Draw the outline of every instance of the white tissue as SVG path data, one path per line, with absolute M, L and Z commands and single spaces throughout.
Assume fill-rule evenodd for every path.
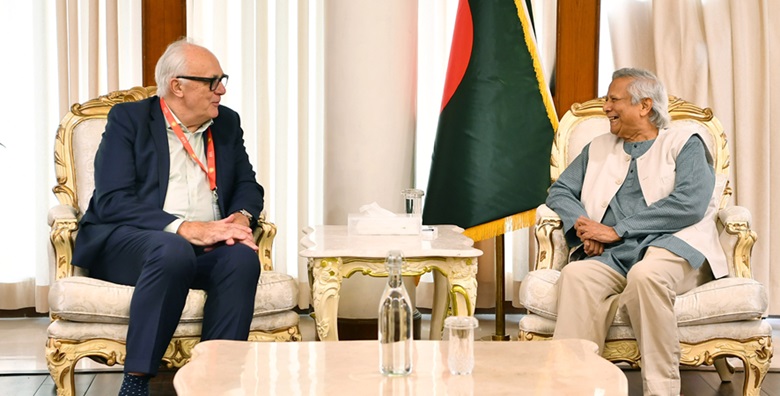
M 373 202 L 369 204 L 362 205 L 359 209 L 361 215 L 367 217 L 396 217 L 396 214 L 390 211 L 379 206 L 376 202 Z
M 375 202 L 364 205 L 359 208 L 360 213 L 352 213 L 348 214 L 348 233 L 354 235 L 419 235 L 421 227 L 421 216 L 411 216 L 404 214 L 397 214 L 381 207 Z

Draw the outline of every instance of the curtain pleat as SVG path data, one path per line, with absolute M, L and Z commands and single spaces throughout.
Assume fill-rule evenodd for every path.
M 106 71 L 107 91 L 111 92 L 119 89 L 119 37 L 118 14 L 117 0 L 106 0 L 105 13 L 105 34 L 106 62 L 107 66 Z
M 65 116 L 71 103 L 69 91 L 70 82 L 68 76 L 69 75 L 68 68 L 69 64 L 68 59 L 68 21 L 67 0 L 57 0 L 56 5 L 57 52 L 58 78 L 59 110 L 59 117 Z
M 48 292 L 53 276 L 52 253 L 47 222 L 47 210 L 57 203 L 50 189 L 55 183 L 52 151 L 58 123 L 74 103 L 80 103 L 119 88 L 129 88 L 141 83 L 140 45 L 130 45 L 123 49 L 123 53 L 134 54 L 136 58 L 124 63 L 119 63 L 119 42 L 134 43 L 131 37 L 140 33 L 140 2 L 123 4 L 124 13 L 119 17 L 117 0 L 56 0 L 49 2 L 18 2 L 14 5 L 21 11 L 15 19 L 4 22 L 4 26 L 17 33 L 13 41 L 26 51 L 19 51 L 18 79 L 27 82 L 32 99 L 25 99 L 26 92 L 20 94 L 19 101 L 36 105 L 19 107 L 14 119 L 27 120 L 22 130 L 11 120 L 7 129 L 14 132 L 14 139 L 0 143 L 8 143 L 8 157 L 2 152 L 2 159 L 12 161 L 17 171 L 4 174 L 13 185 L 19 196 L 32 196 L 37 199 L 20 202 L 3 202 L 6 207 L 15 207 L 6 215 L 8 224 L 20 224 L 16 233 L 1 239 L 4 264 L 9 256 L 14 264 L 13 271 L 1 271 L 0 276 L 0 309 L 19 309 L 33 307 L 39 312 L 48 312 Z
M 78 94 L 79 90 L 79 46 L 79 22 L 78 1 L 67 1 L 67 15 L 65 21 L 61 22 L 67 24 L 67 29 L 66 34 L 68 39 L 65 52 L 66 56 L 65 63 L 59 67 L 68 67 L 68 74 L 64 77 L 67 82 L 67 95 L 68 105 L 78 102 L 79 98 Z
M 87 50 L 88 54 L 87 69 L 88 93 L 89 97 L 96 97 L 100 94 L 99 89 L 99 39 L 99 25 L 100 17 L 98 0 L 89 0 L 89 9 L 85 10 L 88 14 Z
M 780 211 L 772 207 L 772 197 L 780 193 L 780 162 L 771 156 L 780 149 L 780 140 L 772 132 L 780 106 L 780 79 L 771 70 L 779 59 L 780 31 L 774 22 L 780 15 L 780 7 L 775 0 L 762 0 L 742 2 L 722 0 L 701 0 L 680 2 L 660 1 L 607 1 L 603 8 L 610 11 L 610 28 L 616 68 L 632 66 L 651 69 L 666 83 L 668 92 L 703 107 L 710 107 L 723 125 L 729 143 L 731 159 L 730 180 L 735 193 L 731 203 L 749 208 L 753 216 L 752 228 L 759 236 L 753 249 L 752 266 L 754 278 L 765 285 L 769 293 L 769 314 L 780 314 L 780 263 L 770 260 L 780 253 L 780 232 L 771 225 L 780 223 Z
M 0 284 L 0 310 L 13 310 L 21 308 L 36 306 L 35 301 L 35 278 L 28 278 L 21 281 L 10 283 Z
M 274 244 L 274 271 L 291 274 L 299 280 L 299 306 L 308 307 L 309 295 L 305 261 L 298 257 L 298 245 L 303 227 L 321 223 L 321 199 L 311 188 L 321 182 L 321 169 L 313 166 L 321 156 L 315 149 L 322 146 L 322 125 L 319 121 L 322 92 L 317 90 L 315 71 L 322 67 L 322 52 L 312 48 L 312 38 L 322 34 L 321 13 L 316 2 L 302 1 L 261 1 L 244 0 L 230 3 L 191 0 L 187 3 L 188 37 L 212 50 L 218 58 L 225 73 L 232 76 L 222 103 L 240 113 L 248 152 L 257 174 L 257 179 L 265 189 L 265 216 L 277 225 L 278 231 Z

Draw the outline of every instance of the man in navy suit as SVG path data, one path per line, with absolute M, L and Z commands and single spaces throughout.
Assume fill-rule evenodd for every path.
M 81 220 L 73 258 L 73 264 L 88 268 L 92 277 L 136 287 L 131 301 L 124 380 L 119 394 L 148 394 L 148 379 L 156 374 L 163 355 L 176 329 L 190 288 L 205 290 L 208 296 L 205 304 L 201 340 L 222 339 L 247 340 L 253 313 L 255 292 L 260 273 L 260 265 L 252 230 L 263 207 L 264 190 L 257 182 L 246 152 L 238 114 L 220 103 L 228 79 L 215 56 L 207 49 L 183 39 L 170 45 L 156 64 L 157 96 L 140 101 L 115 105 L 108 115 L 108 122 L 95 158 L 95 190 L 88 209 Z

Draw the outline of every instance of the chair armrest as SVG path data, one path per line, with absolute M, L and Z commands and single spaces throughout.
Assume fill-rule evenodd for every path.
M 537 208 L 536 213 L 535 233 L 537 250 L 535 266 L 534 270 L 547 269 L 551 269 L 560 270 L 568 261 L 568 247 L 566 243 L 562 227 L 562 222 L 559 216 L 550 208 L 543 204 Z
M 67 205 L 60 205 L 53 206 L 48 212 L 47 223 L 51 227 L 54 222 L 60 220 L 71 220 L 69 219 L 77 220 L 77 211 L 74 207 Z
M 50 265 L 54 270 L 55 280 L 74 275 L 74 268 L 72 264 L 72 257 L 76 234 L 78 227 L 77 210 L 70 205 L 57 205 L 48 211 L 48 223 L 51 229 L 50 238 L 54 253 Z M 266 221 L 262 215 L 258 221 L 258 225 L 254 232 L 255 241 L 259 249 L 258 254 L 262 269 L 268 271 L 273 271 L 272 252 L 272 245 L 277 232 L 276 224 Z
M 74 275 L 74 269 L 71 262 L 75 238 L 75 235 L 78 229 L 77 209 L 68 205 L 58 205 L 51 208 L 48 213 L 47 220 L 50 227 L 50 239 L 53 250 L 53 254 L 50 258 L 50 266 L 53 270 L 55 279 L 59 279 Z
M 261 267 L 263 271 L 272 271 L 273 269 L 272 252 L 273 242 L 277 232 L 275 224 L 265 220 L 265 215 L 261 213 L 257 227 L 254 232 L 255 240 L 258 247 L 258 254 L 260 261 Z
M 752 278 L 751 262 L 752 248 L 755 243 L 757 236 L 755 232 L 751 230 L 750 225 L 752 220 L 751 215 L 748 209 L 740 206 L 730 206 L 719 211 L 718 217 L 724 228 L 720 232 L 719 238 L 729 265 L 729 276 L 733 277 Z

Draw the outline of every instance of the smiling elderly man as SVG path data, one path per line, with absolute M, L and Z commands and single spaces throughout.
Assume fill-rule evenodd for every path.
M 725 266 L 725 257 L 718 244 L 714 221 L 703 219 L 713 193 L 715 178 L 711 157 L 701 137 L 692 130 L 681 128 L 669 129 L 668 98 L 665 88 L 655 75 L 647 71 L 627 68 L 614 72 L 604 106 L 611 132 L 595 138 L 567 168 L 551 187 L 546 204 L 561 216 L 568 245 L 575 248 L 569 264 L 563 268 L 558 283 L 558 316 L 554 339 L 579 338 L 593 341 L 603 350 L 606 335 L 618 309 L 625 309 L 637 339 L 642 361 L 642 375 L 645 395 L 680 395 L 679 350 L 676 319 L 673 307 L 676 296 L 712 279 L 712 268 Z

